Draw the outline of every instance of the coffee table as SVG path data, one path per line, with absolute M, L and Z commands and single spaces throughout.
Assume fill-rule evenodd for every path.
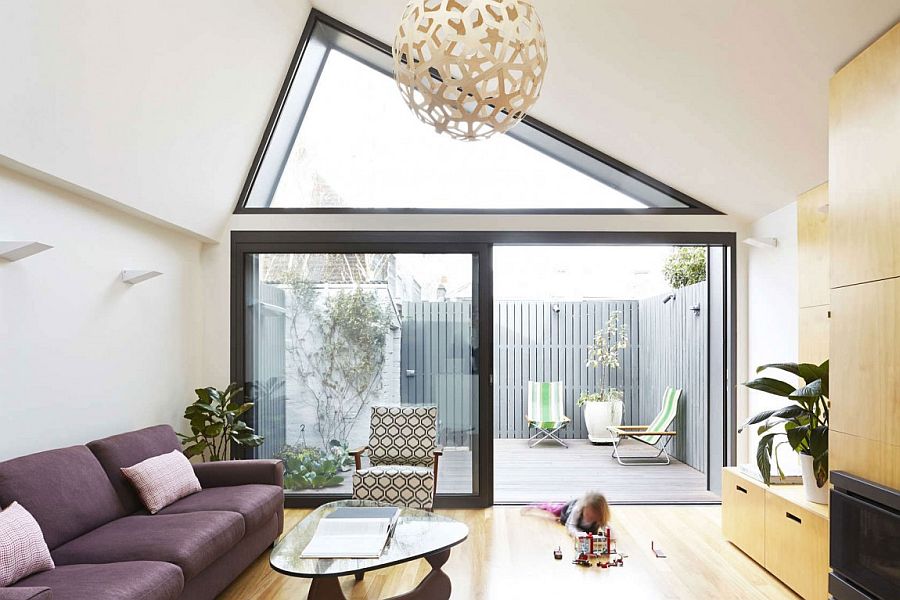
M 340 507 L 376 507 L 389 505 L 372 501 L 344 500 L 323 505 L 314 511 L 289 532 L 274 548 L 270 555 L 270 567 L 283 575 L 312 579 L 308 600 L 346 600 L 337 577 L 352 575 L 361 581 L 365 572 L 379 569 L 424 557 L 433 568 L 415 589 L 389 600 L 446 600 L 450 598 L 451 580 L 441 569 L 449 557 L 451 548 L 467 539 L 468 527 L 459 521 L 422 510 L 402 508 L 394 531 L 380 557 L 372 559 L 319 559 L 301 558 L 301 553 L 313 536 L 320 519 Z

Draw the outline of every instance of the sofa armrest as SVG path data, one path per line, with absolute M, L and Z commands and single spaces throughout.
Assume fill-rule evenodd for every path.
M 193 464 L 194 470 L 202 488 L 232 486 L 250 484 L 267 484 L 283 487 L 283 475 L 284 467 L 282 461 L 277 459 L 252 459 L 202 463 Z
M 47 587 L 0 587 L 0 600 L 52 600 L 52 596 L 51 589 Z

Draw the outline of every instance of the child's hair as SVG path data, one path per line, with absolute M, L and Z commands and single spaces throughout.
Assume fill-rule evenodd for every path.
M 610 521 L 610 510 L 608 502 L 603 494 L 596 492 L 588 492 L 582 497 L 581 502 L 583 507 L 590 507 L 597 512 L 599 519 L 598 526 L 605 527 Z

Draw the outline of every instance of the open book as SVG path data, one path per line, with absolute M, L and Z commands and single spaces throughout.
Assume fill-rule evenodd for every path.
M 378 558 L 381 554 L 389 536 L 399 517 L 399 509 L 391 507 L 380 508 L 342 507 L 320 520 L 313 537 L 301 553 L 301 558 Z

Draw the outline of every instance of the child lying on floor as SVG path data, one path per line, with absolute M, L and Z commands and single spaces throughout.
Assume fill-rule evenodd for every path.
M 608 526 L 610 519 L 610 508 L 605 498 L 602 494 L 595 492 L 588 492 L 579 498 L 568 502 L 548 503 L 541 503 L 529 506 L 525 509 L 538 510 L 551 515 L 565 525 L 569 533 L 575 537 L 580 532 L 586 532 L 596 534 Z

